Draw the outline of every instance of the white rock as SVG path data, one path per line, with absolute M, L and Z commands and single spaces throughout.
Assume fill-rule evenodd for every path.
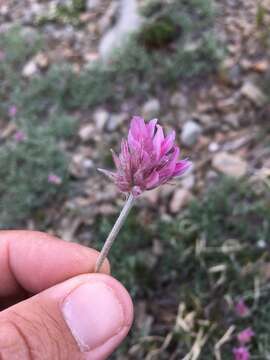
M 117 114 L 111 114 L 111 115 L 107 124 L 107 130 L 110 131 L 114 131 L 128 119 L 128 118 L 126 113 L 121 113 Z
M 181 180 L 181 184 L 184 189 L 190 190 L 194 187 L 195 183 L 195 178 L 194 174 L 190 173 L 191 174 L 187 174 L 187 175 L 182 177 Z
M 93 124 L 88 124 L 83 126 L 82 126 L 79 131 L 79 137 L 80 137 L 82 141 L 87 141 L 93 138 L 94 135 L 96 131 L 95 126 L 94 128 Z
M 38 72 L 38 67 L 36 63 L 32 60 L 30 60 L 30 61 L 26 63 L 24 67 L 23 66 L 22 75 L 25 77 L 30 77 L 34 75 L 34 74 Z
M 248 81 L 242 86 L 241 91 L 242 95 L 246 97 L 255 104 L 255 105 L 260 106 L 264 105 L 267 101 L 267 99 L 265 95 L 261 90 L 261 89 L 256 86 L 256 85 L 249 81 Z
M 212 161 L 212 165 L 215 169 L 224 174 L 228 176 L 236 178 L 240 178 L 246 174 L 247 172 L 248 167 L 247 166 L 247 162 L 245 161 L 241 158 L 239 156 L 230 154 L 225 152 L 222 152 L 215 155 Z
M 200 125 L 193 121 L 189 121 L 184 124 L 181 135 L 181 140 L 182 144 L 189 147 L 194 145 L 197 141 L 202 132 L 202 129 Z
M 137 2 L 136 0 L 122 0 L 121 5 L 120 17 L 116 25 L 103 36 L 100 42 L 99 49 L 100 54 L 103 60 L 108 61 L 110 58 L 110 56 L 115 49 L 120 48 L 124 45 L 125 41 L 128 39 L 130 34 L 135 32 L 139 30 L 141 26 L 142 20 L 139 14 Z
M 143 106 L 142 110 L 142 114 L 145 119 L 148 120 L 152 119 L 158 116 L 160 111 L 160 104 L 158 99 L 150 99 L 150 100 L 146 102 Z
M 173 213 L 177 213 L 189 203 L 192 197 L 192 195 L 189 190 L 180 188 L 181 189 L 177 189 L 174 193 L 170 203 L 170 211 Z
M 216 152 L 218 151 L 220 147 L 218 143 L 214 142 L 211 142 L 208 147 L 209 152 Z
M 171 98 L 170 102 L 173 107 L 180 108 L 186 108 L 188 103 L 186 96 L 185 97 L 182 93 L 176 92 L 178 93 L 173 94 Z
M 86 9 L 88 10 L 92 10 L 97 8 L 101 5 L 101 1 L 99 0 L 87 0 L 86 3 Z
M 105 110 L 101 109 L 98 110 L 94 112 L 96 113 L 93 114 L 93 118 L 97 129 L 102 131 L 105 125 L 109 119 L 110 114 Z

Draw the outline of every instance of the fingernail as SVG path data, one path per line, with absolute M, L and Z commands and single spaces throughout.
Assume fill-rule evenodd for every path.
M 85 283 L 81 285 L 68 295 L 62 306 L 62 310 L 63 316 L 70 330 L 82 351 L 90 351 L 100 346 L 121 331 L 124 325 L 124 313 L 123 308 L 112 288 L 101 282 L 97 283 Z

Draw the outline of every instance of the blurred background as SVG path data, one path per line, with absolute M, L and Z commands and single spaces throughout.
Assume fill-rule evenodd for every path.
M 0 0 L 0 228 L 24 228 L 44 230 L 68 241 L 74 241 L 100 249 L 125 199 L 114 186 L 97 171 L 97 167 L 112 169 L 111 148 L 118 152 L 120 139 L 126 135 L 131 115 L 142 115 L 147 121 L 157 116 L 166 130 L 175 129 L 183 157 L 188 156 L 194 163 L 193 171 L 174 185 L 166 185 L 139 198 L 119 236 L 110 255 L 113 275 L 123 282 L 132 295 L 135 305 L 135 323 L 129 336 L 112 359 L 185 359 L 243 359 L 270 359 L 270 194 L 270 0 L 72 0 Z

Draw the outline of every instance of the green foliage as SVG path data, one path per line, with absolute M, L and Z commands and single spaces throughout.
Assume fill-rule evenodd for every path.
M 33 30 L 24 30 L 17 26 L 13 26 L 8 31 L 1 33 L 0 42 L 0 49 L 5 53 L 4 59 L 1 63 L 1 65 L 8 66 L 18 73 L 19 69 L 27 60 L 30 57 L 41 48 L 42 44 L 41 37 Z
M 155 47 L 160 47 L 165 46 L 172 42 L 176 38 L 178 34 L 181 30 L 180 25 L 176 26 L 170 17 L 163 16 L 153 22 L 149 22 L 145 24 L 142 31 L 140 32 L 139 39 L 145 46 L 150 48 Z
M 22 67 L 29 58 L 35 54 L 42 46 L 42 42 L 40 36 L 34 32 L 28 31 L 22 31 L 22 29 L 18 27 L 12 27 L 9 31 L 2 33 L 0 39 L 0 49 L 3 54 L 3 58 L 0 62 L 0 115 L 6 115 L 8 107 L 11 103 L 11 98 L 14 91 L 19 88 Z
M 2 144 L 0 154 L 0 174 L 1 178 L 0 191 L 1 200 L 0 219 L 0 227 L 2 228 L 19 226 L 22 222 L 35 211 L 38 216 L 44 219 L 45 214 L 41 212 L 41 208 L 60 198 L 66 192 L 68 183 L 67 160 L 66 156 L 59 146 L 59 140 L 71 135 L 74 129 L 74 119 L 64 115 L 55 114 L 50 117 L 47 123 L 42 124 L 27 120 L 18 120 L 18 129 L 26 135 L 26 139 L 20 142 L 16 142 L 14 138 L 6 141 L 6 143 Z M 62 181 L 62 185 L 57 185 L 48 183 L 48 174 L 53 173 L 61 177 Z
M 202 203 L 194 203 L 191 207 L 191 216 L 193 221 L 199 225 L 201 231 L 212 245 L 220 245 L 226 238 L 234 238 L 239 239 L 254 245 L 260 240 L 267 241 L 270 235 L 270 223 L 262 221 L 270 217 L 270 208 L 268 208 L 266 199 L 256 195 L 249 184 L 243 183 L 239 183 L 232 180 L 226 179 L 210 192 Z
M 46 23 L 53 22 L 62 23 L 66 24 L 79 25 L 80 23 L 80 17 L 79 19 L 80 14 L 86 10 L 86 1 L 84 0 L 73 0 L 68 4 L 57 4 L 55 10 L 46 16 L 43 16 L 37 19 L 37 23 L 41 25 Z
M 256 333 L 256 340 L 252 346 L 252 354 L 264 357 L 269 350 L 268 305 L 263 299 L 269 295 L 269 289 L 264 292 L 251 317 L 242 320 L 236 317 L 233 310 L 229 305 L 228 299 L 234 301 L 240 296 L 251 294 L 247 301 L 250 307 L 253 303 L 253 290 L 255 278 L 259 276 L 257 266 L 251 271 L 244 271 L 251 263 L 258 264 L 262 261 L 270 261 L 270 257 L 265 250 L 259 246 L 259 242 L 267 242 L 270 236 L 270 221 L 269 194 L 266 188 L 263 194 L 254 190 L 249 183 L 224 178 L 204 194 L 203 199 L 194 201 L 178 218 L 167 221 L 153 221 L 152 225 L 144 225 L 142 218 L 138 218 L 140 212 L 133 211 L 119 236 L 110 256 L 113 275 L 122 281 L 137 300 L 143 295 L 147 303 L 156 304 L 163 301 L 168 301 L 168 293 L 171 302 L 176 301 L 176 307 L 166 308 L 166 315 L 176 316 L 177 304 L 181 302 L 185 303 L 190 311 L 194 311 L 198 314 L 200 321 L 205 320 L 205 330 L 209 330 L 211 326 L 216 326 L 202 351 L 201 359 L 208 359 L 213 350 L 215 344 L 232 324 L 236 325 L 236 332 L 251 325 Z M 189 334 L 176 330 L 172 321 L 170 329 L 164 324 L 163 332 L 159 313 L 154 307 L 147 310 L 159 324 L 158 329 L 154 326 L 149 336 L 166 336 L 170 330 L 176 342 L 174 345 L 181 359 L 191 348 L 194 338 Z M 114 217 L 106 221 L 102 220 L 96 225 L 95 233 L 101 246 L 115 219 Z M 231 359 L 232 349 L 235 345 L 233 341 L 223 347 L 223 359 Z M 157 239 L 163 247 L 163 253 L 159 255 L 152 255 L 153 239 Z M 145 358 L 149 352 L 149 343 L 141 342 L 139 358 Z M 134 328 L 134 337 L 129 338 L 129 348 L 134 342 L 138 343 L 139 330 Z M 161 353 L 159 358 L 168 358 L 171 354 L 171 348 Z M 211 271 L 218 266 L 222 266 L 220 271 Z
M 191 3 L 185 2 L 180 6 L 179 1 L 174 1 L 160 10 L 160 14 L 147 22 L 141 32 L 131 37 L 121 49 L 116 49 L 109 64 L 97 62 L 84 70 L 79 74 L 75 74 L 70 66 L 55 66 L 50 69 L 45 76 L 33 78 L 22 90 L 17 91 L 14 102 L 19 102 L 26 111 L 31 111 L 35 107 L 39 113 L 45 113 L 52 105 L 65 110 L 84 108 L 92 108 L 102 104 L 107 103 L 114 107 L 118 107 L 123 100 L 135 96 L 143 99 L 150 94 L 154 96 L 159 92 L 160 88 L 167 89 L 177 86 L 180 80 L 201 74 L 205 75 L 209 71 L 214 69 L 222 57 L 222 52 L 220 46 L 209 29 L 211 25 L 211 6 L 207 7 L 203 1 L 195 0 Z M 173 46 L 167 49 L 167 43 L 173 41 Z M 149 49 L 153 45 L 155 49 Z

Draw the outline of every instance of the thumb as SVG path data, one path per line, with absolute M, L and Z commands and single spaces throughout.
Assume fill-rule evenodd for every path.
M 17 360 L 37 360 L 53 359 L 58 360 L 77 360 L 85 359 L 97 360 L 106 359 L 124 339 L 130 328 L 133 317 L 133 306 L 129 295 L 122 285 L 112 277 L 102 274 L 86 274 L 75 277 L 42 292 L 1 312 L 0 313 L 0 359 Z

